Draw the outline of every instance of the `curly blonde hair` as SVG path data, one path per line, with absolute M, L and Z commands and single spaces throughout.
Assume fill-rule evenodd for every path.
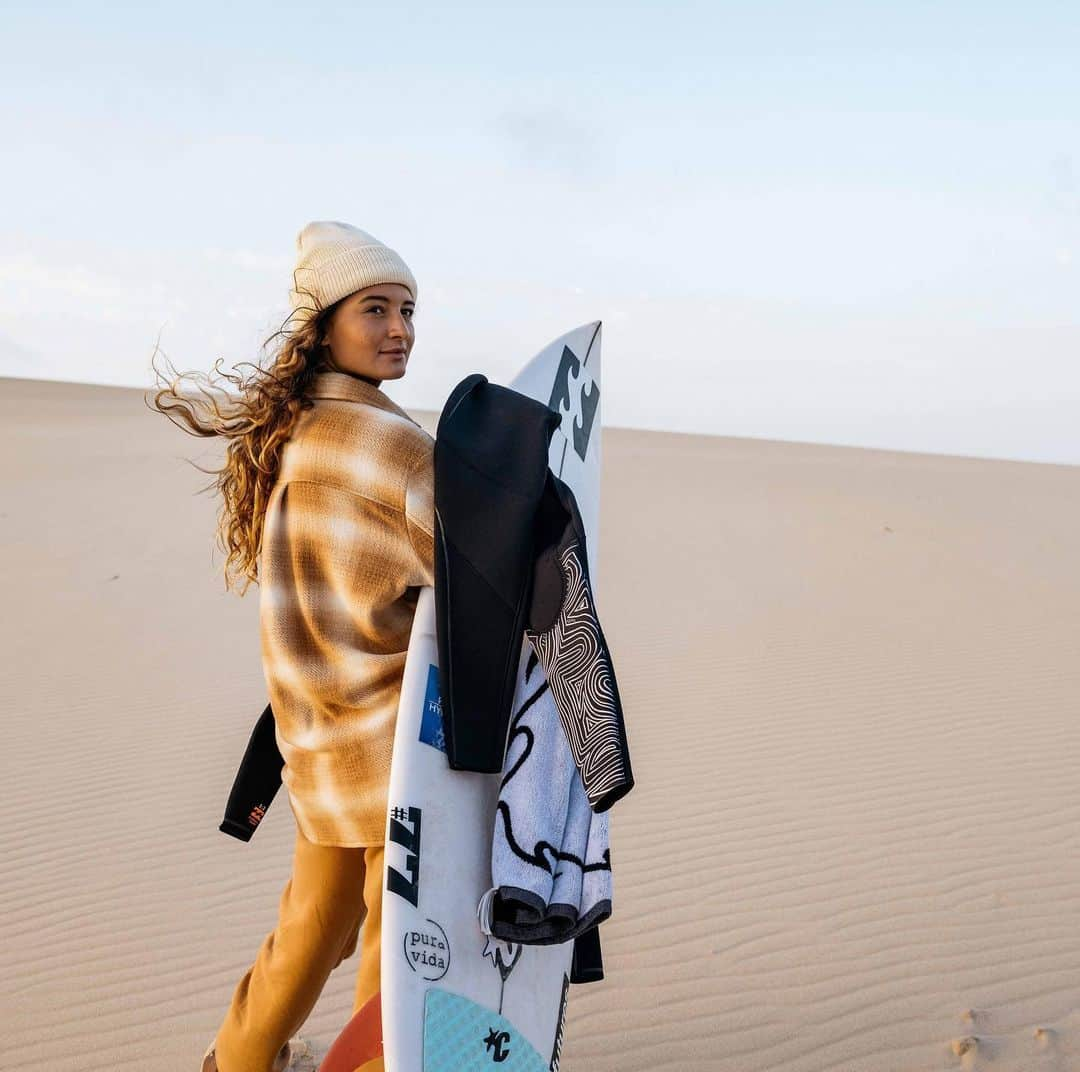
M 216 360 L 211 376 L 197 371 L 180 374 L 169 362 L 170 375 L 165 377 L 154 362 L 160 350 L 156 345 L 151 362 L 159 386 L 148 406 L 164 414 L 186 433 L 200 437 L 225 437 L 228 441 L 225 464 L 215 471 L 190 463 L 201 471 L 214 474 L 216 479 L 201 491 L 216 489 L 222 497 L 217 534 L 218 544 L 227 555 L 224 568 L 226 592 L 232 588 L 234 580 L 244 581 L 238 595 L 243 596 L 252 582 L 258 584 L 258 565 L 266 505 L 278 474 L 282 450 L 301 412 L 314 404 L 307 393 L 316 373 L 334 367 L 327 348 L 320 340 L 340 301 L 322 310 L 309 308 L 297 310 L 263 344 L 264 352 L 276 339 L 281 341 L 268 367 L 241 361 L 253 370 L 248 376 L 220 371 L 221 359 Z M 217 374 L 240 390 L 238 397 L 229 398 L 224 412 L 213 392 L 227 391 L 212 375 Z M 184 380 L 191 380 L 196 391 L 182 389 Z

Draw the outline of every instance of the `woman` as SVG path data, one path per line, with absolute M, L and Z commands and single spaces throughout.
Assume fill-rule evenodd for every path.
M 263 666 L 285 768 L 282 775 L 297 826 L 292 874 L 281 895 L 278 924 L 235 989 L 230 1007 L 203 1061 L 202 1072 L 279 1072 L 289 1066 L 291 1038 L 308 1017 L 331 971 L 355 950 L 362 925 L 363 937 L 353 1013 L 379 991 L 379 923 L 389 768 L 401 681 L 419 587 L 433 584 L 433 439 L 380 389 L 381 382 L 404 377 L 415 336 L 416 283 L 404 260 L 370 235 L 342 222 L 311 222 L 300 232 L 290 319 L 276 360 L 244 383 L 236 410 L 226 417 L 215 402 L 199 404 L 176 390 L 176 380 L 154 397 L 159 411 L 178 414 L 193 433 L 231 438 L 217 484 L 224 501 L 219 532 L 227 552 L 226 587 L 230 566 L 260 585 L 260 624 Z M 381 1058 L 364 1069 L 382 1070 Z

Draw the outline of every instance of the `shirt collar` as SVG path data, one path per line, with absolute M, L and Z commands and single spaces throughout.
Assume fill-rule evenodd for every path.
M 332 370 L 317 372 L 311 383 L 308 393 L 311 398 L 324 398 L 365 403 L 399 415 L 416 424 L 413 418 L 384 393 L 381 389 L 353 374 Z

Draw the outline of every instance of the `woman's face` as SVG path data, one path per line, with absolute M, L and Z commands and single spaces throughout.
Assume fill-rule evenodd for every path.
M 396 379 L 404 376 L 415 335 L 413 320 L 415 304 L 407 287 L 394 283 L 379 283 L 360 290 L 342 300 L 332 315 L 323 340 L 329 348 L 333 364 L 378 386 L 383 380 Z

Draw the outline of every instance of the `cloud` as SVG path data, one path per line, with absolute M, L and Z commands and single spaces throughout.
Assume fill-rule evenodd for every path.
M 283 271 L 287 273 L 293 267 L 289 257 L 282 255 L 268 255 L 244 249 L 224 249 L 216 247 L 208 247 L 203 250 L 204 257 L 212 261 L 225 263 L 252 270 L 270 272 L 279 276 Z
M 105 323 L 131 323 L 143 321 L 148 313 L 158 314 L 164 310 L 183 311 L 186 307 L 182 298 L 171 295 L 164 283 L 142 279 L 125 279 L 90 270 L 79 264 L 49 264 L 31 255 L 0 255 L 0 312 L 19 317 L 32 314 L 72 313 Z
M 598 177 L 610 162 L 610 148 L 604 133 L 557 109 L 526 111 L 519 110 L 503 112 L 494 119 L 492 128 L 498 142 L 507 152 L 511 159 L 530 168 L 546 170 L 578 178 Z
M 1050 163 L 1051 182 L 1050 205 L 1054 212 L 1064 216 L 1071 222 L 1080 220 L 1080 183 L 1077 178 L 1072 157 L 1066 153 L 1058 153 Z
M 0 333 L 0 375 L 17 376 L 33 376 L 52 371 L 53 363 L 41 352 L 26 346 L 6 335 Z

